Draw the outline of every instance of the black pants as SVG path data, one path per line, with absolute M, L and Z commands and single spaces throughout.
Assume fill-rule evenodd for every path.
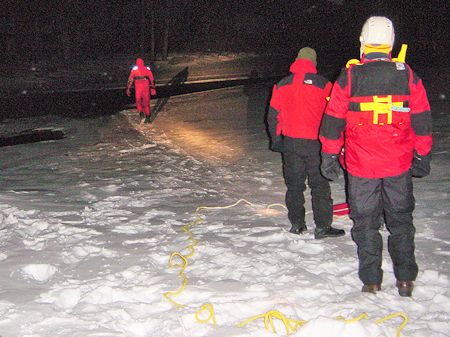
M 348 175 L 348 186 L 350 209 L 350 215 L 354 223 L 352 230 L 352 236 L 358 248 L 359 268 L 359 277 L 364 284 L 381 284 L 383 276 L 382 267 L 382 238 L 379 231 L 380 227 L 380 219 L 384 211 L 386 226 L 389 232 L 388 249 L 393 263 L 394 273 L 397 280 L 406 281 L 413 281 L 417 276 L 418 270 L 414 252 L 415 248 L 414 241 L 415 229 L 413 225 L 412 213 L 415 205 L 411 175 L 409 171 L 399 176 L 376 179 L 362 178 Z
M 305 182 L 308 178 L 308 185 L 311 190 L 313 215 L 316 228 L 321 228 L 330 226 L 332 222 L 332 202 L 329 181 L 322 176 L 320 172 L 320 143 L 314 140 L 294 139 L 285 137 L 284 141 L 283 164 L 284 177 L 287 188 L 285 200 L 288 211 L 288 218 L 292 224 L 305 224 L 305 204 L 304 192 L 306 188 Z

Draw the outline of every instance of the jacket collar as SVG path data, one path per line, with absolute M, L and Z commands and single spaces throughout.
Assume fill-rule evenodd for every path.
M 305 59 L 298 59 L 292 63 L 289 69 L 291 73 L 317 73 L 317 71 L 316 67 L 312 61 Z
M 363 55 L 362 62 L 379 61 L 390 61 L 391 59 L 391 58 L 390 54 L 383 53 L 377 52 L 371 52 L 373 53 L 365 54 Z

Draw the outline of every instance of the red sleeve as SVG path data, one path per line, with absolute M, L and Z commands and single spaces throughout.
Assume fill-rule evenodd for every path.
M 332 89 L 331 94 L 330 100 L 327 106 L 326 110 L 326 114 L 337 118 L 344 119 L 346 118 L 350 100 L 349 87 L 346 82 L 342 84 L 342 80 L 338 79 Z
M 281 93 L 277 86 L 278 85 L 274 85 L 270 102 L 270 105 L 268 113 L 268 117 L 269 131 L 271 135 L 272 139 L 281 134 L 282 116 L 281 117 L 282 105 L 283 101 L 281 97 Z
M 134 78 L 135 75 L 133 69 L 130 73 L 127 83 L 127 88 L 131 88 L 132 84 L 133 84 Z
M 273 87 L 272 94 L 270 102 L 270 106 L 276 110 L 280 111 L 281 109 L 282 111 L 282 102 L 283 102 L 280 96 L 280 91 L 277 87 L 277 85 L 274 85 Z
M 420 155 L 426 155 L 430 153 L 432 146 L 432 120 L 431 111 L 425 88 L 424 87 L 421 79 L 410 69 L 410 99 L 409 104 L 411 116 L 411 122 L 415 137 L 414 141 L 415 149 Z
M 339 154 L 344 142 L 343 134 L 346 126 L 346 119 L 349 103 L 349 93 L 348 76 L 347 71 L 344 70 L 339 77 L 332 88 L 330 100 L 325 111 L 320 130 L 319 138 L 322 144 L 322 151 L 326 153 Z
M 147 69 L 146 73 L 146 77 L 147 75 L 150 81 L 150 86 L 153 87 L 154 87 L 154 76 L 151 70 L 147 68 L 145 69 Z
M 151 86 L 153 86 L 154 88 L 155 84 L 154 77 L 152 72 L 150 70 L 150 77 L 149 75 L 150 78 Z

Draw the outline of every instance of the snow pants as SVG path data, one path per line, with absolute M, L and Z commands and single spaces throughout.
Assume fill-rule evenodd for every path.
M 409 171 L 398 176 L 375 179 L 362 178 L 348 175 L 348 187 L 350 210 L 350 216 L 354 223 L 352 230 L 352 236 L 357 246 L 359 262 L 359 277 L 364 284 L 381 284 L 383 276 L 382 265 L 382 238 L 380 232 L 380 219 L 384 214 L 386 226 L 390 234 L 388 240 L 388 250 L 391 257 L 395 276 L 397 280 L 406 281 L 414 281 L 418 273 L 418 267 L 415 260 L 415 245 L 414 241 L 415 231 L 412 214 L 415 206 L 411 173 Z
M 329 181 L 322 176 L 320 172 L 320 142 L 315 140 L 299 139 L 285 137 L 283 143 L 283 169 L 285 182 L 287 189 L 285 200 L 288 211 L 288 217 L 291 224 L 305 225 L 305 209 L 304 205 L 305 201 L 304 194 L 306 187 L 305 183 L 306 179 L 311 190 L 313 215 L 316 228 L 330 227 L 332 220 L 332 202 Z
M 135 92 L 136 104 L 138 112 L 144 112 L 145 116 L 150 116 L 151 113 L 150 108 L 150 93 L 148 80 L 144 79 L 146 80 L 135 80 L 134 84 L 135 86 Z

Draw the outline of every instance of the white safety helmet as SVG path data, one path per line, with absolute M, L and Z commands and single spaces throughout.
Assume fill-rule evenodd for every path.
M 377 16 L 373 16 L 366 20 L 362 28 L 360 37 L 361 47 L 361 56 L 364 50 L 364 46 L 370 44 L 384 44 L 393 47 L 395 38 L 394 28 L 391 20 L 385 17 Z

